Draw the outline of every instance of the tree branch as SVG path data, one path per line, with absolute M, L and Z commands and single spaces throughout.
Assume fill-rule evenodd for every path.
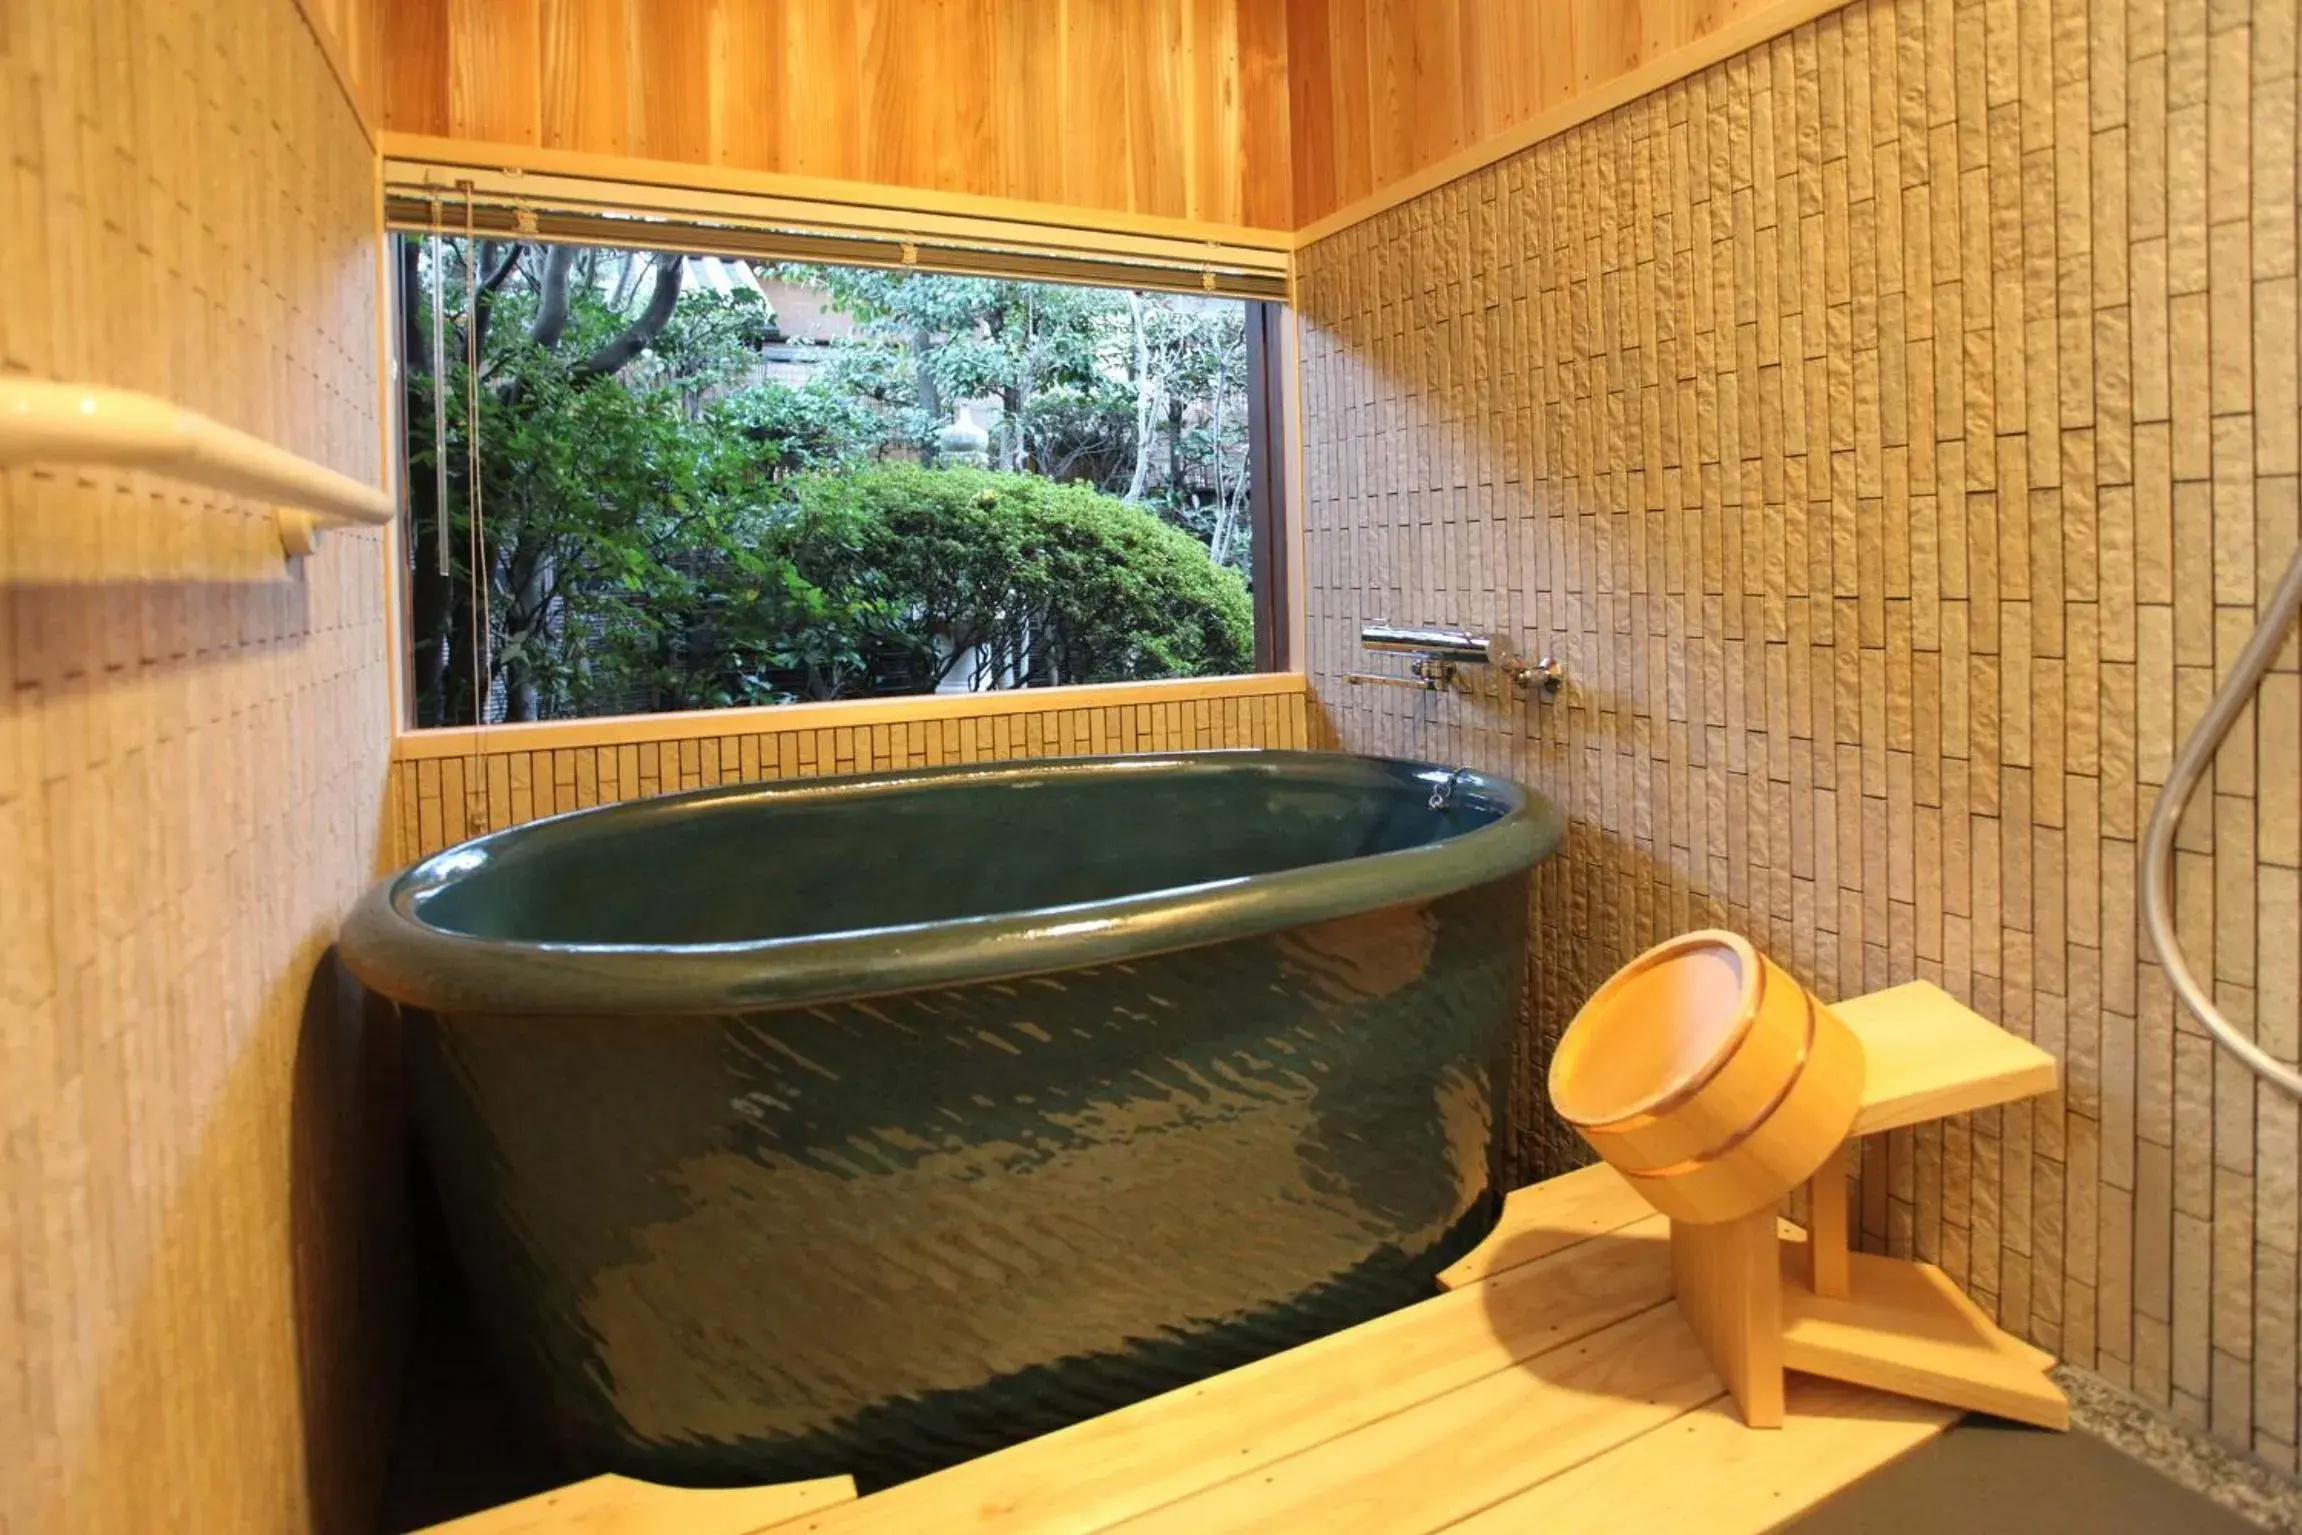
M 569 244 L 549 247 L 540 286 L 538 308 L 528 336 L 531 342 L 547 351 L 556 347 L 567 325 L 570 314 L 569 290 L 570 278 L 578 250 Z
M 486 338 L 492 313 L 493 299 L 524 253 L 524 244 L 512 241 L 498 265 L 483 277 L 478 289 L 474 309 L 474 352 L 484 359 Z
M 929 692 L 939 689 L 959 663 L 985 642 L 981 635 L 972 632 L 962 633 L 955 624 L 952 628 L 952 641 L 950 653 L 934 665 Z
M 636 358 L 663 330 L 673 314 L 680 292 L 685 259 L 676 253 L 659 254 L 653 290 L 643 314 L 619 335 L 602 346 L 576 367 L 574 377 L 579 380 L 612 374 Z
M 640 264 L 636 252 L 626 251 L 619 252 L 622 259 L 618 265 L 616 279 L 609 302 L 610 310 L 620 317 L 629 301 L 637 284 L 637 276 Z

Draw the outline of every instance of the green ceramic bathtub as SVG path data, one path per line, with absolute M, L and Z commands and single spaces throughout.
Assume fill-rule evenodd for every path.
M 1431 1294 L 1434 1276 L 1492 1227 L 1499 1101 L 1522 976 L 1529 871 L 1561 833 L 1556 810 L 1516 784 L 1426 765 L 1311 753 L 1227 752 L 964 767 L 703 791 L 577 813 L 487 837 L 429 859 L 368 893 L 346 926 L 342 953 L 363 981 L 414 1009 L 418 1119 L 461 1263 L 487 1326 L 541 1413 L 585 1464 L 681 1483 L 743 1482 L 850 1472 L 873 1484 L 917 1474 L 1173 1387 Z

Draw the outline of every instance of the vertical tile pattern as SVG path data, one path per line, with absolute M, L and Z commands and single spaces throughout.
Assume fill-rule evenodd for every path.
M 362 1160 L 386 1129 L 342 1089 L 360 1075 L 360 1011 L 333 990 L 325 956 L 341 911 L 376 867 L 388 746 L 382 558 L 375 533 L 332 533 L 319 557 L 285 565 L 269 509 L 157 478 L 67 468 L 0 472 L 0 1359 L 0 1529 L 47 1532 L 346 1529 L 371 1513 L 393 1380 L 364 1218 L 365 1168 L 390 1183 L 397 1159 Z M 0 6 L 0 370 L 153 391 L 373 483 L 379 471 L 373 169 L 358 123 L 292 0 L 79 1 Z
M 1886 1137 L 1863 1148 L 1863 1241 L 1939 1262 L 2011 1328 L 2285 1468 L 2297 1454 L 2297 1116 L 2181 1016 L 2136 930 L 2137 843 L 2157 786 L 2297 540 L 2297 28 L 2291 0 L 1865 0 L 1304 251 L 1310 670 L 1332 735 L 1354 749 L 1422 754 L 1517 774 L 1560 800 L 1573 830 L 1538 882 L 1520 1138 L 1527 1161 L 1550 1171 L 1584 1155 L 1539 1102 L 1547 1048 L 1591 987 L 1645 943 L 1705 922 L 1741 928 L 1828 996 L 1926 977 L 2060 1056 L 2067 1084 L 2053 1099 Z M 2288 1061 L 2297 1053 L 2302 726 L 2291 643 L 2184 823 L 2175 890 L 2186 948 L 2227 1009 Z M 1459 621 L 1563 657 L 1573 680 L 1564 705 L 1503 708 L 1339 685 L 1366 619 Z
M 954 698 L 949 716 L 883 723 L 703 736 L 692 733 L 709 715 L 666 720 L 663 740 L 446 756 L 404 754 L 391 767 L 394 858 L 404 864 L 487 832 L 574 809 L 713 785 L 1001 760 L 1239 747 L 1303 747 L 1306 743 L 1306 700 L 1300 678 L 1273 679 L 1269 693 L 1240 693 L 1228 686 L 1200 697 L 1180 686 L 1163 701 L 968 714 L 965 698 Z M 421 735 L 409 739 L 414 752 L 424 750 Z

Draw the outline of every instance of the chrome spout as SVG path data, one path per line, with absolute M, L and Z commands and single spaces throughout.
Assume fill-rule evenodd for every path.
M 1531 692 L 1546 702 L 1557 698 L 1564 687 L 1564 667 L 1547 655 L 1530 662 L 1516 658 L 1489 638 L 1446 625 L 1401 625 L 1378 621 L 1362 626 L 1361 646 L 1375 652 L 1412 655 L 1409 679 L 1365 673 L 1346 673 L 1344 679 L 1349 684 L 1417 687 L 1427 691 L 1474 691 L 1462 677 L 1460 667 L 1495 666 L 1520 693 Z
M 1451 626 L 1408 626 L 1378 622 L 1363 626 L 1361 638 L 1363 648 L 1380 652 L 1413 654 L 1440 658 L 1461 664 L 1491 664 L 1493 657 L 1491 640 Z

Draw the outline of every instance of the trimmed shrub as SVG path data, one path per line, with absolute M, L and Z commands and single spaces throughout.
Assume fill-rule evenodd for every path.
M 1089 488 L 1020 474 L 896 465 L 797 479 L 788 509 L 774 518 L 763 546 L 817 592 L 824 621 L 849 630 L 813 648 L 861 662 L 836 676 L 819 668 L 792 691 L 815 697 L 932 689 L 973 654 L 1002 669 L 1011 680 L 1047 685 L 1238 673 L 1253 665 L 1253 616 L 1246 586 L 1236 572 L 1216 566 L 1202 543 L 1147 510 Z

